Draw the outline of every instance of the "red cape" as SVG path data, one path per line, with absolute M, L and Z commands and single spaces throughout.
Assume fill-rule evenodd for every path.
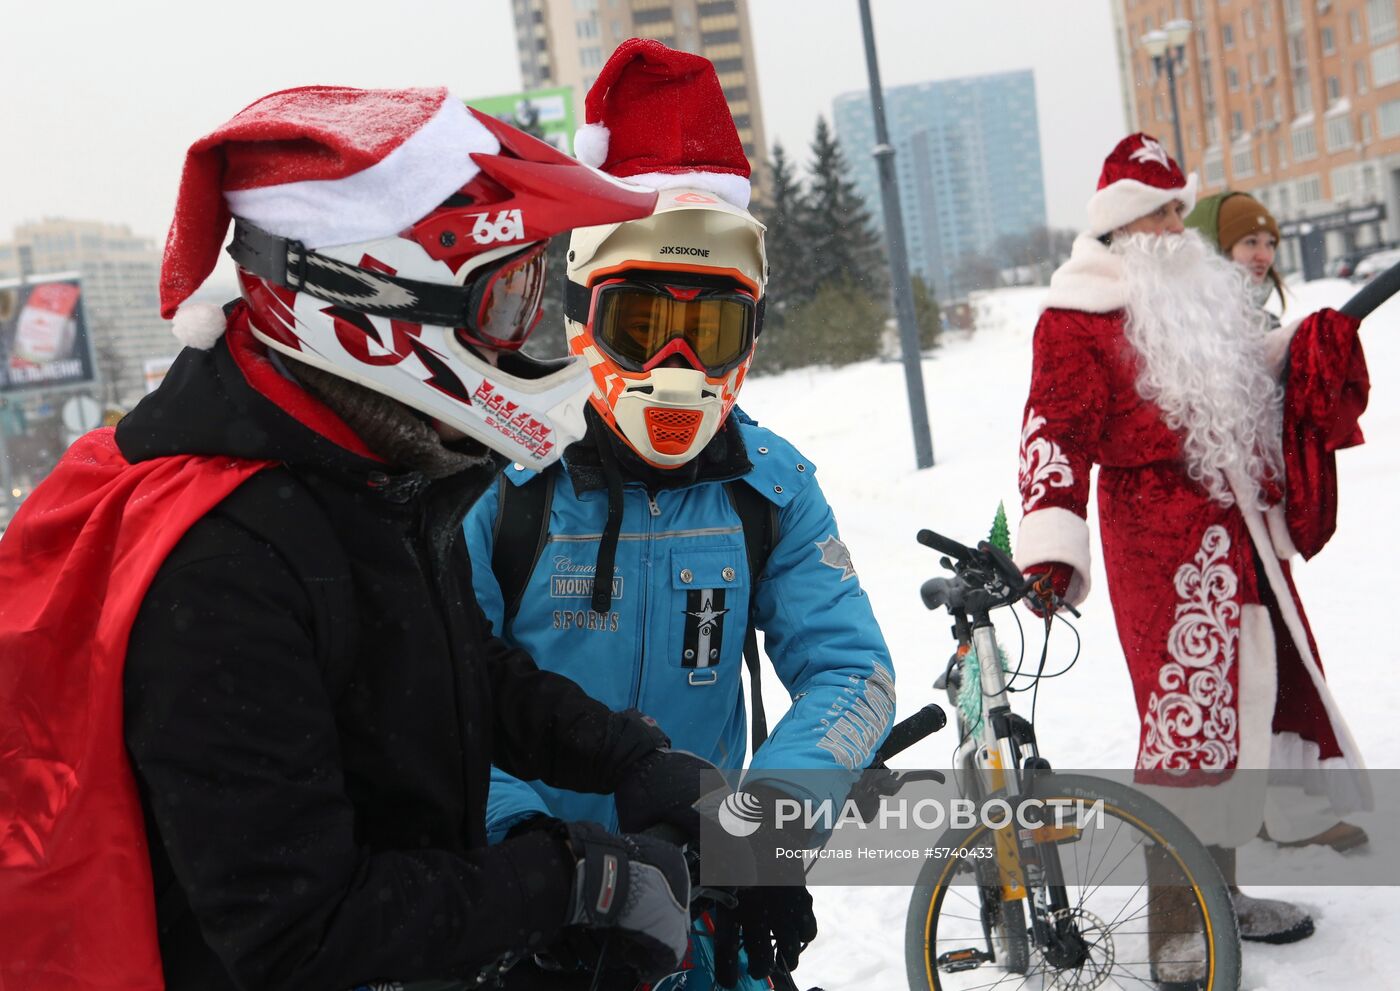
M 124 745 L 122 678 L 129 632 L 149 585 L 169 553 L 190 527 L 252 475 L 272 463 L 223 457 L 177 456 L 130 464 L 120 455 L 111 428 L 91 432 L 72 446 L 52 473 L 26 500 L 0 544 L 0 775 L 0 989 L 7 991 L 159 991 L 163 988 L 150 870 L 141 807 Z

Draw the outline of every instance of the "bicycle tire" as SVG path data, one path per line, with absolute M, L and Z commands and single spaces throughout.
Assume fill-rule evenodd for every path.
M 1241 977 L 1241 952 L 1236 919 L 1224 880 L 1207 850 L 1182 822 L 1158 802 L 1117 782 L 1085 776 L 1052 774 L 1039 777 L 1034 789 L 1038 798 L 1103 802 L 1106 816 L 1127 823 L 1152 840 L 1168 854 L 1191 883 L 1191 901 L 1204 925 L 1207 954 L 1204 991 L 1238 991 Z M 952 991 L 964 982 L 945 980 L 934 960 L 938 946 L 930 946 L 960 861 L 951 858 L 926 862 L 916 882 L 906 920 L 905 949 L 907 979 L 911 991 Z M 989 840 L 991 830 L 982 824 L 971 828 L 945 833 L 938 845 L 951 848 L 970 847 Z M 1006 973 L 1006 988 L 1035 988 L 1034 974 Z M 1057 971 L 1042 970 L 1041 986 L 1059 987 Z M 989 989 L 1000 985 L 982 976 L 974 986 Z M 1126 986 L 1154 986 L 1139 977 Z M 1125 986 L 1101 981 L 1097 986 Z

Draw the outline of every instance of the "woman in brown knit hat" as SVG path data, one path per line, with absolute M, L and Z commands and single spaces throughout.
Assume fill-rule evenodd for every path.
M 1264 205 L 1247 193 L 1229 191 L 1201 199 L 1185 220 L 1185 225 L 1196 230 L 1249 273 L 1257 292 L 1256 301 L 1261 308 L 1275 289 L 1279 292 L 1280 304 L 1284 303 L 1283 282 L 1274 265 L 1280 234 L 1276 220 Z M 1278 326 L 1278 318 L 1270 314 L 1273 326 Z
M 1259 293 L 1259 305 L 1263 306 L 1274 290 L 1278 290 L 1278 301 L 1284 302 L 1284 283 L 1274 266 L 1274 257 L 1278 252 L 1278 222 L 1265 206 L 1248 193 L 1224 192 L 1199 201 L 1186 219 L 1186 227 L 1194 227 L 1204 238 L 1248 272 Z

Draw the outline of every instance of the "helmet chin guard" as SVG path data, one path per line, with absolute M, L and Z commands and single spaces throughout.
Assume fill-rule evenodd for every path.
M 723 380 L 709 380 L 702 371 L 686 368 L 656 368 L 633 382 L 626 382 L 611 408 L 612 425 L 628 444 L 649 463 L 662 467 L 676 467 L 693 459 L 717 432 L 732 405 L 723 401 Z

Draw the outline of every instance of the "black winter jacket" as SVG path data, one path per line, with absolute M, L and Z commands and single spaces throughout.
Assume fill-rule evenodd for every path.
M 495 638 L 474 599 L 460 524 L 468 505 L 495 475 L 489 466 L 430 483 L 416 474 L 388 475 L 381 464 L 327 438 L 345 435 L 343 425 L 271 366 L 252 341 L 224 339 L 211 352 L 185 350 L 162 386 L 120 423 L 115 437 L 130 462 L 174 454 L 222 454 L 280 462 L 255 476 L 193 527 L 156 574 L 132 631 L 125 670 L 126 739 L 145 807 L 163 960 L 169 989 L 347 989 L 363 982 L 473 976 L 508 951 L 545 944 L 559 932 L 570 894 L 573 863 L 561 839 L 545 831 L 485 848 L 484 813 L 490 764 L 577 791 L 612 792 L 625 765 L 655 748 L 654 736 L 638 719 L 611 713 L 565 678 L 539 671 L 528 656 Z

